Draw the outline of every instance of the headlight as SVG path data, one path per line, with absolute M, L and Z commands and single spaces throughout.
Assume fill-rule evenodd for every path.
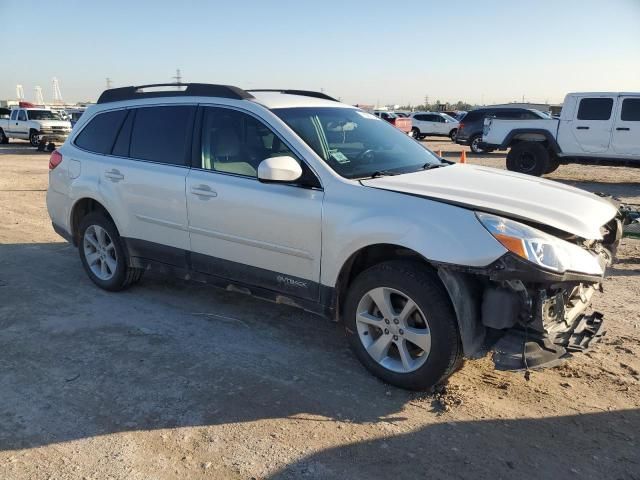
M 604 272 L 597 255 L 582 248 L 524 224 L 515 221 L 490 214 L 480 212 L 476 212 L 476 216 L 483 225 L 504 247 L 513 253 L 539 266 L 559 273 L 563 273 L 568 270 L 587 274 L 600 275 Z

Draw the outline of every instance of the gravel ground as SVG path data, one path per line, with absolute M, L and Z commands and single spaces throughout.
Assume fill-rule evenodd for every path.
M 286 479 L 545 478 L 640 479 L 640 241 L 624 240 L 619 263 L 610 270 L 603 292 L 595 297 L 594 307 L 607 315 L 608 335 L 596 348 L 553 369 L 533 372 L 527 381 L 522 373 L 495 372 L 489 358 L 467 362 L 436 395 L 410 393 L 385 385 L 367 373 L 350 353 L 339 325 L 301 311 L 196 284 L 150 275 L 130 291 L 114 294 L 97 289 L 84 274 L 76 251 L 51 230 L 45 204 L 48 155 L 36 153 L 24 143 L 0 146 L 0 479 L 200 479 Z M 564 166 L 548 177 L 593 191 L 605 191 L 640 204 L 640 169 Z M 504 168 L 504 155 L 469 156 L 469 162 Z M 451 159 L 458 156 L 461 147 L 433 139 L 429 145 Z

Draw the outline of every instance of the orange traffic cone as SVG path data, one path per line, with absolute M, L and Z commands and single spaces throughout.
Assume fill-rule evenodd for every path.
M 442 150 L 440 150 L 438 151 L 438 155 L 441 159 L 443 157 L 443 153 Z
M 463 150 L 460 157 L 459 163 L 463 164 L 466 163 L 466 152 L 467 151 Z

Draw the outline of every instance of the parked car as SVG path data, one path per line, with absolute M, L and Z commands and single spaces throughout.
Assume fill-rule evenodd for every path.
M 495 358 L 502 368 L 538 367 L 556 361 L 570 350 L 583 350 L 602 333 L 602 315 L 585 313 L 593 294 L 600 288 L 620 238 L 619 211 L 609 200 L 572 187 L 491 168 L 447 162 L 375 116 L 320 93 L 296 91 L 249 91 L 222 85 L 188 84 L 183 91 L 157 85 L 106 90 L 95 105 L 88 108 L 63 146 L 51 154 L 47 206 L 54 230 L 77 247 L 84 270 L 96 285 L 108 291 L 119 291 L 139 281 L 145 271 L 157 269 L 315 312 L 343 322 L 350 347 L 367 369 L 387 382 L 408 389 L 428 389 L 458 369 L 464 356 L 473 357 L 483 352 L 486 334 L 501 338 Z
M 74 109 L 67 109 L 66 112 L 69 117 L 69 121 L 71 122 L 72 128 L 74 127 L 77 122 L 84 112 L 86 108 L 76 108 Z
M 412 123 L 411 119 L 398 115 L 392 112 L 384 111 L 379 111 L 374 111 L 374 115 L 384 120 L 393 125 L 400 130 L 409 135 L 412 135 Z
M 454 142 L 458 131 L 459 122 L 448 115 L 437 112 L 413 112 L 410 116 L 412 120 L 413 137 L 419 139 L 428 136 L 447 136 Z
M 397 116 L 400 117 L 407 118 L 411 115 L 409 113 L 405 112 L 403 112 L 395 111 L 391 113 L 393 113 Z
M 61 120 L 59 116 L 51 110 L 40 108 L 19 108 L 17 109 L 12 109 L 9 118 L 0 118 L 0 143 L 8 143 L 10 138 L 29 140 L 32 146 L 40 146 L 42 141 L 46 143 L 53 142 L 64 142 L 71 130 L 71 125 L 69 121 Z
M 537 118 L 525 121 L 516 121 L 498 118 L 485 120 L 482 149 L 509 149 L 506 165 L 509 170 L 538 176 L 556 170 L 560 164 L 605 162 L 613 165 L 640 164 L 640 93 L 570 93 L 565 98 L 560 118 Z
M 467 112 L 465 111 L 443 111 L 445 112 L 440 112 L 446 114 L 458 121 L 459 121 L 465 116 Z
M 536 120 L 549 118 L 548 116 L 538 111 L 533 109 L 502 107 L 484 107 L 479 109 L 468 112 L 461 121 L 456 139 L 456 143 L 469 146 L 473 153 L 488 153 L 496 149 L 492 147 L 481 147 L 485 118 L 492 117 L 501 119 L 518 120 Z

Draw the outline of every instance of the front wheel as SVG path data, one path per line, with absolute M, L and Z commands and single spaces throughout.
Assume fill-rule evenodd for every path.
M 0 129 L 0 144 L 7 144 L 9 143 L 9 139 L 6 135 L 2 129 Z
M 85 271 L 94 283 L 105 290 L 114 291 L 121 290 L 140 280 L 143 270 L 128 266 L 123 243 L 113 222 L 100 212 L 93 212 L 83 218 L 80 225 L 79 253 Z
M 358 358 L 369 371 L 384 381 L 399 387 L 414 390 L 427 390 L 444 380 L 458 368 L 462 360 L 462 348 L 455 315 L 448 295 L 437 277 L 420 264 L 403 261 L 389 261 L 374 266 L 359 274 L 349 289 L 344 310 L 345 329 L 350 346 Z
M 30 136 L 29 134 L 29 139 L 31 146 L 35 147 L 39 147 L 38 146 L 40 142 L 39 137 L 39 133 L 36 131 L 31 131 Z

